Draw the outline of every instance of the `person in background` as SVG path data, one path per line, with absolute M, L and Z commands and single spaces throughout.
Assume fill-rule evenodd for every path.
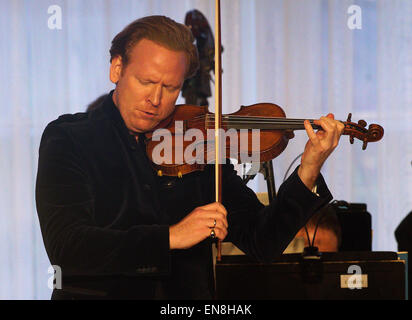
M 318 248 L 319 252 L 338 252 L 341 243 L 342 233 L 339 221 L 335 211 L 332 205 L 328 204 L 311 217 L 304 227 L 300 229 L 284 253 L 295 253 L 302 252 L 304 247 L 308 247 L 310 243 L 314 246 Z
M 398 244 L 398 251 L 408 251 L 408 261 L 409 259 L 408 268 L 408 278 L 409 296 L 411 291 L 411 262 L 409 257 L 409 253 L 412 252 L 412 210 L 401 222 L 398 226 L 395 231 L 395 237 Z

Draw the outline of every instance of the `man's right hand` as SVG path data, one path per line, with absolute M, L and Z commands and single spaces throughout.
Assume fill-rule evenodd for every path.
M 227 212 L 223 205 L 217 202 L 216 202 L 196 208 L 178 223 L 170 227 L 169 228 L 169 233 L 170 249 L 187 249 L 202 241 L 211 235 L 211 230 L 214 229 L 216 238 L 222 240 L 226 237 L 228 225 L 227 218 Z M 216 221 L 216 225 L 214 227 L 214 221 Z

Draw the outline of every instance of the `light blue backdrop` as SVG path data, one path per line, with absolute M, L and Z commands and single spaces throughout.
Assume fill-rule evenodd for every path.
M 412 0 L 353 1 L 301 0 L 222 0 L 223 81 L 223 104 L 225 113 L 236 111 L 240 106 L 261 102 L 271 102 L 281 105 L 289 117 L 317 118 L 332 111 L 338 119 L 346 120 L 347 114 L 352 111 L 354 120 L 362 119 L 382 125 L 385 129 L 384 139 L 362 151 L 360 141 L 350 146 L 347 136 L 343 138 L 338 148 L 322 170 L 335 199 L 366 203 L 373 218 L 373 250 L 397 250 L 393 232 L 400 221 L 412 208 L 412 107 Z M 0 124 L 0 299 L 49 299 L 51 291 L 47 286 L 49 262 L 44 249 L 35 208 L 34 191 L 40 137 L 47 123 L 62 114 L 83 111 L 92 100 L 113 88 L 108 78 L 110 42 L 114 35 L 134 19 L 150 14 L 164 14 L 182 23 L 187 11 L 196 8 L 205 14 L 213 28 L 214 22 L 214 2 L 206 0 L 132 0 L 35 0 L 0 0 L 0 95 L 1 99 Z M 290 163 L 303 149 L 306 139 L 305 132 L 297 132 L 286 151 L 275 160 L 276 182 L 278 187 Z M 350 30 L 347 25 L 349 8 L 354 3 L 362 9 L 362 29 Z M 48 8 L 53 5 L 60 6 L 62 15 L 61 30 L 48 28 Z M 249 184 L 257 191 L 266 191 L 264 181 L 259 177 Z

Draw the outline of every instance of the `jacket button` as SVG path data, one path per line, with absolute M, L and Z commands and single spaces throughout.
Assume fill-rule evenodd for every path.
M 166 188 L 170 188 L 174 187 L 176 183 L 174 182 L 176 181 L 170 180 L 168 181 L 163 183 L 163 187 Z

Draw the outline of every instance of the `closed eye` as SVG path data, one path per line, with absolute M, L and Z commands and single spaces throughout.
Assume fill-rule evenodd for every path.
M 180 87 L 178 87 L 170 85 L 166 85 L 164 86 L 168 91 L 172 92 L 180 89 Z
M 138 79 L 141 84 L 144 85 L 148 85 L 154 83 L 152 81 L 146 80 L 142 80 Z

